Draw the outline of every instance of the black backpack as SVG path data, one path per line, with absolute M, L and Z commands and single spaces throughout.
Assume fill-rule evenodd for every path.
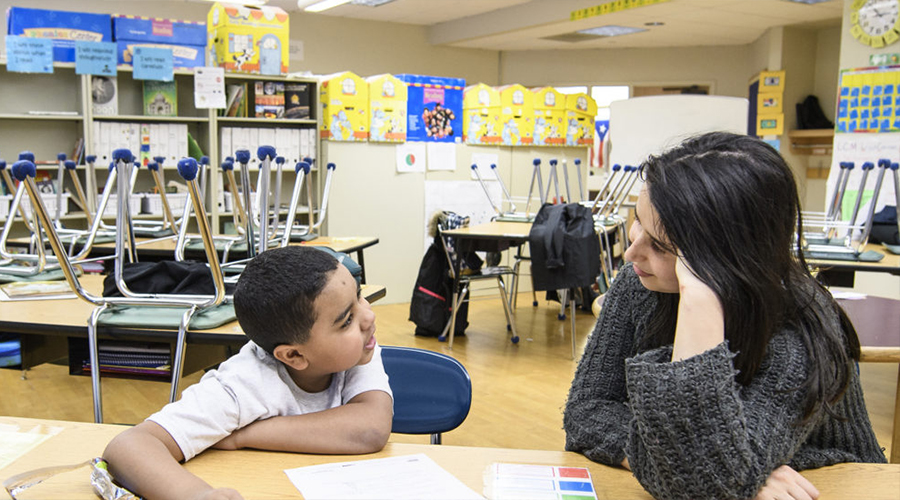
M 834 128 L 834 123 L 827 118 L 822 110 L 817 97 L 813 95 L 809 95 L 800 103 L 796 104 L 796 111 L 799 129 L 830 129 Z

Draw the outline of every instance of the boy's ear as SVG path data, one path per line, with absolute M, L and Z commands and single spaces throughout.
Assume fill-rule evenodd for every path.
M 308 360 L 298 346 L 293 344 L 283 344 L 275 347 L 273 354 L 274 357 L 286 365 L 296 370 L 304 370 L 308 365 Z

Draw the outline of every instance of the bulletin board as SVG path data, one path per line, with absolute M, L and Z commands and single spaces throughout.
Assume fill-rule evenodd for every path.
M 900 66 L 881 66 L 875 67 L 841 70 L 840 77 L 836 129 L 836 133 L 873 133 L 900 132 Z

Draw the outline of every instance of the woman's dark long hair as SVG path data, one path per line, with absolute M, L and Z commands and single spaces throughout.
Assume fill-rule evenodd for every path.
M 748 385 L 760 366 L 772 335 L 785 326 L 799 331 L 808 352 L 810 364 L 806 386 L 808 394 L 804 402 L 804 420 L 821 408 L 833 414 L 830 407 L 840 399 L 850 380 L 853 359 L 859 359 L 859 341 L 855 330 L 843 311 L 809 272 L 794 234 L 802 234 L 799 199 L 793 174 L 779 153 L 767 144 L 750 136 L 714 132 L 692 138 L 658 156 L 651 157 L 642 165 L 642 174 L 648 185 L 650 202 L 658 214 L 658 234 L 665 235 L 668 243 L 679 250 L 700 279 L 712 288 L 720 300 L 724 312 L 725 336 L 731 351 L 735 352 L 734 365 L 738 371 L 737 382 Z M 659 304 L 641 344 L 642 350 L 673 342 L 677 314 L 678 294 L 659 294 Z M 835 313 L 840 320 L 840 332 L 833 328 Z

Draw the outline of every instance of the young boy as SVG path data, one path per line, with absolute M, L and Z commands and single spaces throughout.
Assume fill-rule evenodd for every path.
M 233 299 L 239 324 L 250 340 L 239 353 L 204 375 L 200 382 L 184 390 L 180 399 L 114 438 L 103 453 L 115 478 L 127 488 L 149 499 L 163 498 L 182 499 L 241 498 L 236 491 L 225 488 L 216 489 L 178 465 L 210 447 L 225 449 L 247 448 L 325 454 L 359 454 L 380 451 L 390 436 L 393 398 L 374 335 L 375 315 L 351 274 L 330 255 L 315 248 L 293 246 L 268 250 L 251 261 L 240 277 Z

